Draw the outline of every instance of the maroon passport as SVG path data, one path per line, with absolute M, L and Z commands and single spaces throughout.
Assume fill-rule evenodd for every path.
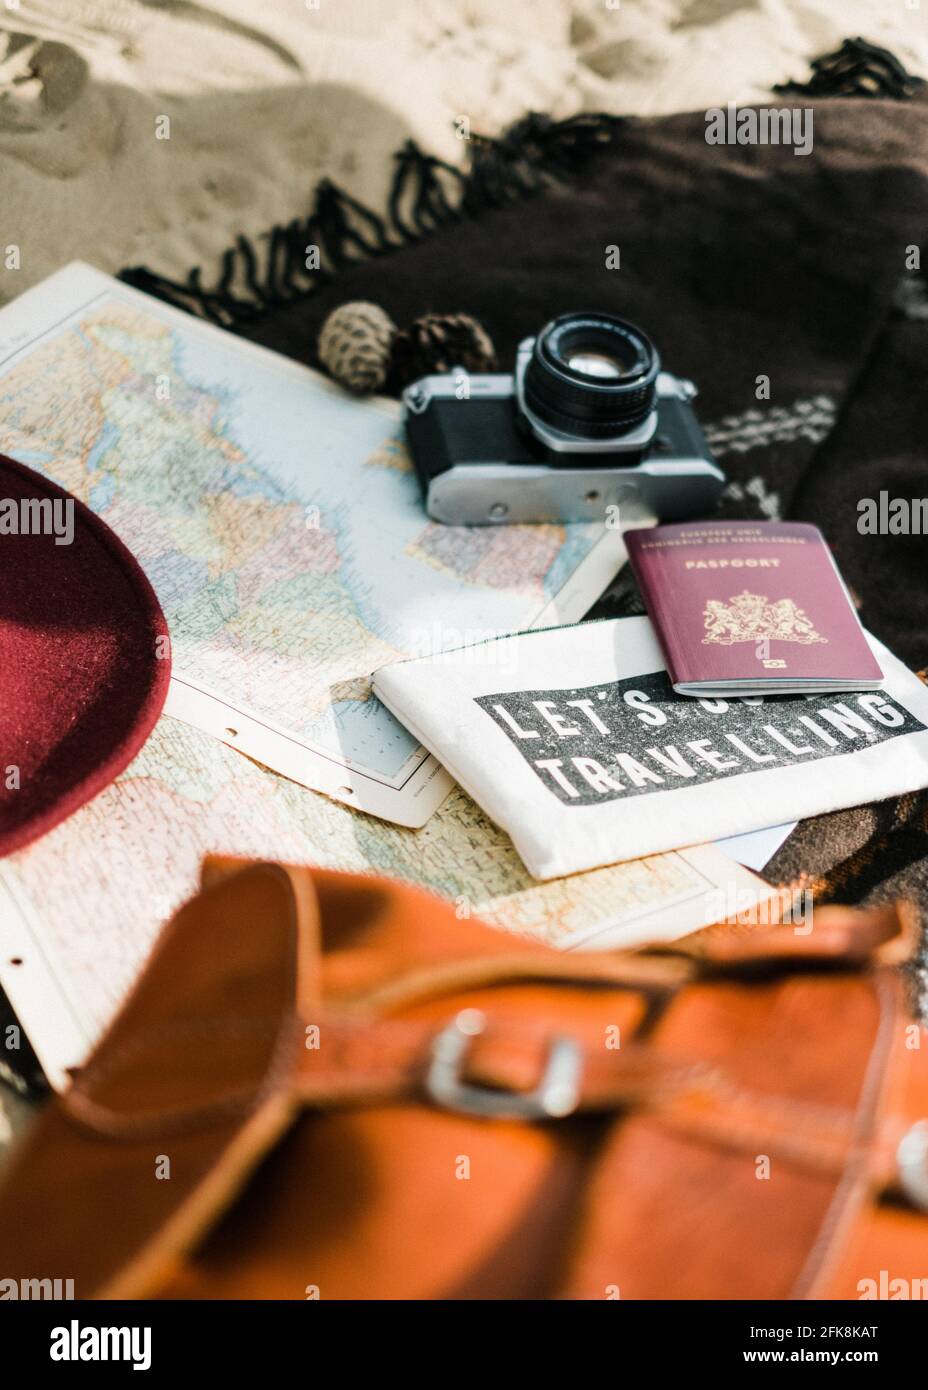
M 884 680 L 827 544 L 817 527 L 801 523 L 718 521 L 635 529 L 624 535 L 630 560 L 662 647 L 673 686 L 680 693 L 694 696 L 805 693 L 878 688 Z

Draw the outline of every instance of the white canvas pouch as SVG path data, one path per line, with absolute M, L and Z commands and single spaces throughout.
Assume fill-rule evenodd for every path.
M 381 668 L 373 677 L 374 692 L 511 837 L 529 872 L 539 879 L 552 878 L 908 792 L 928 785 L 928 690 L 882 644 L 867 636 L 886 676 L 883 690 L 831 695 L 696 699 L 673 692 L 649 618 L 633 617 L 529 632 Z

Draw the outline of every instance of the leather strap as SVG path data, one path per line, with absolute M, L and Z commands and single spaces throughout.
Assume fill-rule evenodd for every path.
M 916 1112 L 884 1107 L 879 1127 L 869 1121 L 862 1135 L 859 1112 L 813 1105 L 736 1085 L 717 1068 L 663 1053 L 650 1044 L 633 1042 L 618 1050 L 587 1046 L 580 1051 L 576 1100 L 569 1113 L 645 1109 L 673 1129 L 726 1148 L 753 1153 L 771 1148 L 800 1166 L 840 1174 L 859 1152 L 869 1154 L 872 1169 L 895 1178 L 894 1156 L 900 1138 L 915 1120 Z M 295 1019 L 284 1032 L 287 1040 L 273 1080 L 260 1089 L 279 1094 L 292 1114 L 305 1107 L 319 1110 L 430 1100 L 427 1079 L 439 1031 L 431 1021 L 363 1020 L 325 1016 L 318 1024 Z M 206 1105 L 190 1108 L 116 1111 L 99 1102 L 88 1077 L 73 1088 L 61 1103 L 73 1123 L 100 1135 L 141 1139 L 206 1128 L 233 1111 L 244 1117 L 255 1109 L 260 1096 L 255 1088 L 214 1098 Z M 473 1041 L 460 1076 L 462 1084 L 517 1097 L 536 1088 L 557 1035 L 542 1024 L 490 1019 L 487 1031 Z M 888 1015 L 896 1018 L 895 981 L 883 979 Z

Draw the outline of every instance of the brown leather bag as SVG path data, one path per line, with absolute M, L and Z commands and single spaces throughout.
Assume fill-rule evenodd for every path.
M 50 1104 L 13 1160 L 0 1195 L 0 1276 L 73 1278 L 77 1297 L 478 1298 L 858 1298 L 888 1279 L 917 1280 L 928 1274 L 928 1040 L 908 1016 L 899 964 L 909 950 L 905 910 L 821 909 L 805 937 L 789 927 L 711 928 L 662 950 L 564 955 L 457 916 L 448 904 L 396 883 L 282 865 L 209 861 L 202 890 L 169 924 L 129 1001 L 69 1092 Z

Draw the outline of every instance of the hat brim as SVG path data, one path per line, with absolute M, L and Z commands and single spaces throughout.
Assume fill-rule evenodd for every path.
M 171 668 L 170 643 L 166 620 L 153 590 L 136 559 L 107 525 L 78 499 L 33 470 L 0 455 L 0 856 L 19 849 L 55 826 L 108 785 L 131 761 L 153 728 L 166 699 Z

